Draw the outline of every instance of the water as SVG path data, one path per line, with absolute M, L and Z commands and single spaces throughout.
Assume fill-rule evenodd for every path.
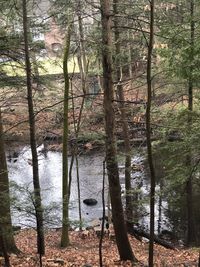
M 26 146 L 16 149 L 11 147 L 7 149 L 8 167 L 10 180 L 18 184 L 18 188 L 11 187 L 12 196 L 17 196 L 17 201 L 12 200 L 12 217 L 14 225 L 21 225 L 26 227 L 35 226 L 34 208 L 31 204 L 32 177 L 31 154 L 30 148 Z M 169 182 L 165 177 L 166 174 L 164 170 L 165 165 L 162 157 L 167 157 L 168 155 L 163 154 L 155 158 L 156 173 L 157 181 L 156 185 L 155 222 L 156 233 L 166 229 L 172 230 L 176 236 L 183 240 L 185 239 L 186 228 L 185 197 L 180 198 L 176 201 L 176 196 L 182 196 L 184 190 L 173 188 L 168 191 Z M 46 156 L 41 151 L 44 146 L 38 147 L 39 161 L 39 170 L 42 193 L 42 198 L 45 209 L 45 222 L 48 227 L 61 227 L 61 221 L 62 177 L 62 154 L 58 152 L 53 152 L 49 151 Z M 80 178 L 81 200 L 82 217 L 85 225 L 89 225 L 92 221 L 102 217 L 102 180 L 104 153 L 94 153 L 79 156 L 79 170 Z M 133 167 L 132 176 L 132 187 L 134 191 L 135 202 L 134 207 L 134 218 L 139 225 L 144 226 L 148 231 L 149 221 L 149 194 L 150 190 L 149 177 L 145 160 L 142 156 L 142 152 L 132 157 L 132 163 Z M 79 219 L 78 212 L 78 198 L 76 176 L 76 171 L 74 166 L 69 212 L 70 220 L 74 222 Z M 125 198 L 123 192 L 125 189 L 125 181 L 123 157 L 119 157 L 119 170 L 122 193 L 122 200 L 125 205 Z M 195 212 L 195 222 L 198 227 L 200 221 L 199 214 L 199 193 L 195 192 L 194 204 Z M 86 206 L 82 201 L 86 198 L 94 198 L 99 202 L 94 206 Z M 107 204 L 108 184 L 106 180 L 105 200 Z M 175 198 L 171 200 L 172 192 Z M 71 159 L 69 156 L 68 160 L 70 164 Z M 18 152 L 13 156 L 14 151 Z M 196 235 L 200 236 L 199 231 Z M 26 206 L 26 210 L 22 209 Z M 51 204 L 51 209 L 48 208 Z
M 79 156 L 79 173 L 80 179 L 81 201 L 82 217 L 84 222 L 87 224 L 96 219 L 102 217 L 102 180 L 104 153 L 94 153 L 92 154 Z M 55 208 L 47 209 L 45 214 L 47 226 L 61 226 L 61 217 L 62 181 L 62 154 L 59 152 L 52 152 L 50 151 L 45 155 L 41 152 L 44 146 L 38 147 L 40 184 L 41 185 L 43 205 L 46 207 L 54 203 Z M 32 196 L 29 191 L 32 190 L 32 177 L 31 154 L 30 148 L 26 146 L 17 150 L 18 154 L 16 158 L 9 157 L 11 153 L 12 149 L 8 150 L 8 158 L 9 179 L 23 188 L 11 190 L 13 194 L 18 196 L 20 202 L 17 206 L 20 208 L 13 208 L 13 220 L 14 224 L 20 224 L 26 226 L 34 226 L 35 222 L 35 217 L 30 215 L 34 209 L 33 206 L 28 205 L 28 215 L 26 211 L 21 210 L 21 208 L 27 206 L 31 201 Z M 141 211 L 137 213 L 137 222 L 147 228 L 149 224 L 149 182 L 148 175 L 144 169 L 144 159 L 141 155 L 137 155 L 132 158 L 132 163 L 138 170 L 134 169 L 132 173 L 132 185 L 137 191 L 135 195 L 137 196 L 136 202 L 140 202 L 139 209 L 137 204 L 137 209 Z M 69 215 L 71 220 L 75 221 L 79 219 L 78 212 L 78 199 L 76 175 L 76 171 L 74 166 L 73 173 L 73 177 L 71 191 Z M 122 193 L 125 189 L 124 166 L 123 161 L 119 159 L 120 178 L 122 190 Z M 94 198 L 99 202 L 94 206 L 88 206 L 83 203 L 84 198 Z M 155 206 L 156 214 L 156 221 L 158 221 L 159 213 L 158 201 Z M 106 180 L 105 198 L 107 204 L 108 184 Z M 166 219 L 162 213 L 162 221 Z M 122 194 L 123 203 L 125 203 L 125 199 Z M 68 160 L 70 164 L 71 159 L 69 156 Z M 167 205 L 166 203 L 162 203 L 162 205 Z
M 89 155 L 79 156 L 79 173 L 80 177 L 81 199 L 82 200 L 86 198 L 94 198 L 99 202 L 94 206 L 87 206 L 81 200 L 82 216 L 84 221 L 87 222 L 91 221 L 102 216 L 102 178 L 103 162 L 104 158 L 102 154 Z M 56 223 L 59 224 L 61 211 L 62 185 L 62 154 L 58 152 L 53 152 L 49 151 L 45 157 L 41 152 L 42 147 L 38 147 L 39 161 L 39 168 L 40 182 L 42 193 L 43 204 L 46 206 L 53 202 L 57 204 L 56 210 L 52 210 L 52 219 L 55 214 L 58 218 Z M 32 177 L 31 154 L 30 147 L 24 147 L 19 150 L 19 157 L 8 160 L 9 180 L 29 189 L 30 191 L 32 188 Z M 78 220 L 78 198 L 76 176 L 76 171 L 74 166 L 70 202 L 70 211 L 69 215 L 72 220 Z M 26 224 L 31 224 L 34 220 L 29 217 L 27 221 L 27 215 L 23 212 L 19 212 L 13 209 L 13 222 L 17 224 L 21 223 L 26 226 Z M 26 195 L 31 195 L 24 190 L 19 193 L 15 190 L 14 190 L 22 202 L 24 201 L 23 205 L 28 201 Z M 69 157 L 68 161 L 70 162 L 71 158 Z

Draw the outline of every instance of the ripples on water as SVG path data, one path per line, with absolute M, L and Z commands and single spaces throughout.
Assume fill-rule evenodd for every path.
M 102 169 L 103 155 L 99 154 L 93 155 L 85 155 L 79 157 L 79 170 L 81 193 L 81 199 L 90 198 L 94 198 L 98 200 L 98 205 L 90 207 L 82 203 L 82 217 L 87 222 L 102 216 L 101 198 L 102 182 Z M 52 202 L 57 203 L 57 208 L 52 212 L 58 216 L 58 222 L 60 219 L 60 212 L 62 192 L 62 154 L 59 152 L 48 152 L 46 157 L 40 152 L 43 147 L 38 147 L 39 161 L 39 167 L 40 183 L 42 191 L 42 197 L 44 206 L 48 205 Z M 31 154 L 30 147 L 24 147 L 19 152 L 19 156 L 16 158 L 9 157 L 8 163 L 9 175 L 9 179 L 14 182 L 23 187 L 28 187 L 31 191 L 32 187 L 32 177 Z M 74 166 L 73 171 L 73 177 L 70 202 L 70 218 L 74 220 L 78 220 L 78 198 L 76 178 L 76 171 Z M 15 211 L 13 214 L 13 219 L 14 223 L 32 224 L 28 219 L 27 221 L 27 216 L 23 216 L 23 214 Z M 17 194 L 21 200 L 25 199 L 25 192 L 21 192 Z M 14 190 L 16 194 L 18 190 Z M 70 162 L 70 156 L 69 158 L 69 164 Z
M 48 226 L 61 226 L 61 209 L 62 187 L 62 154 L 59 152 L 53 152 L 49 151 L 45 156 L 42 152 L 43 146 L 38 148 L 39 162 L 39 168 L 40 182 L 42 193 L 42 198 L 44 207 L 51 205 L 51 210 L 47 210 L 45 213 L 46 221 Z M 87 223 L 102 216 L 102 198 L 101 194 L 102 186 L 103 161 L 104 157 L 103 153 L 95 153 L 91 155 L 85 155 L 79 156 L 79 170 L 81 194 L 81 198 L 82 218 Z M 28 191 L 32 190 L 32 177 L 31 152 L 29 147 L 24 147 L 18 150 L 19 154 L 16 158 L 10 157 L 11 152 L 8 149 L 8 161 L 9 177 L 10 181 L 14 181 L 17 185 L 28 189 Z M 143 200 L 143 210 L 146 215 L 140 218 L 140 223 L 144 225 L 148 225 L 149 213 L 148 195 L 149 189 L 149 183 L 148 179 L 145 179 L 145 171 L 133 171 L 132 178 L 132 184 L 133 188 L 139 187 L 140 195 L 138 200 Z M 35 217 L 29 215 L 20 208 L 27 206 L 27 203 L 30 202 L 31 195 L 25 190 L 16 190 L 16 187 L 12 192 L 17 195 L 21 203 L 18 208 L 13 209 L 13 220 L 14 224 L 21 224 L 25 226 L 31 226 L 35 224 Z M 78 198 L 76 176 L 76 171 L 74 166 L 73 171 L 73 178 L 71 190 L 69 218 L 74 221 L 79 219 L 78 214 Z M 119 165 L 120 173 L 120 178 L 122 186 L 122 191 L 125 189 L 124 168 L 122 161 Z M 94 206 L 86 206 L 82 201 L 84 198 L 95 198 L 99 202 Z M 139 155 L 132 158 L 132 163 L 136 165 L 141 165 L 144 159 Z M 106 181 L 106 202 L 107 200 L 108 184 Z M 34 211 L 33 206 L 29 206 L 29 212 Z M 70 164 L 71 157 L 69 157 L 68 159 Z M 159 209 L 156 205 L 156 211 Z M 146 197 L 146 203 L 144 200 Z

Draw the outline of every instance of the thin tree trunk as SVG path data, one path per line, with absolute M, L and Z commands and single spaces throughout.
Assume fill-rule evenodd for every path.
M 73 96 L 73 90 L 71 85 L 71 89 L 72 103 L 73 116 L 73 120 L 75 136 L 75 142 L 73 146 L 73 152 L 71 162 L 73 167 L 73 163 L 75 157 L 76 165 L 77 185 L 78 195 L 78 201 L 79 219 L 79 229 L 82 230 L 82 213 L 81 206 L 80 187 L 80 180 L 79 171 L 78 152 L 78 143 L 77 143 L 80 127 L 82 117 L 82 113 L 84 108 L 85 96 L 85 89 L 84 91 L 85 85 L 83 85 L 84 81 L 82 81 L 82 88 L 84 96 L 82 99 L 80 110 L 78 118 L 77 127 L 75 121 L 76 121 L 75 114 L 75 105 Z
M 84 94 L 88 94 L 89 92 L 86 87 L 85 84 L 86 86 L 87 69 L 87 62 L 85 50 L 85 46 L 84 33 L 82 20 L 81 11 L 82 9 L 81 0 L 78 0 L 78 10 L 77 14 L 78 18 L 78 23 L 79 41 L 79 65 L 81 77 L 82 89 Z
M 79 4 L 78 6 L 79 8 L 78 13 L 78 17 L 79 33 L 80 50 L 81 59 L 83 68 L 84 79 L 84 81 L 87 73 L 87 62 L 85 50 L 85 44 L 84 35 L 82 19 L 81 12 L 81 1 L 79 0 Z
M 122 125 L 124 142 L 125 146 L 125 178 L 126 200 L 126 214 L 127 226 L 132 228 L 133 224 L 133 191 L 131 185 L 131 148 L 129 135 L 127 119 L 125 109 L 124 95 L 123 88 L 120 82 L 121 77 L 120 64 L 120 57 L 121 53 L 120 42 L 120 35 L 118 22 L 118 18 L 119 10 L 118 11 L 119 0 L 113 0 L 113 8 L 115 17 L 114 22 L 115 29 L 114 33 L 115 39 L 115 45 L 116 55 L 115 66 L 116 72 L 117 88 L 117 92 L 119 101 L 119 105 L 121 116 Z
M 150 189 L 150 232 L 149 253 L 149 267 L 153 267 L 154 249 L 154 235 L 155 221 L 154 223 L 155 215 L 155 172 L 153 162 L 152 148 L 151 139 L 151 111 L 152 89 L 152 53 L 153 49 L 154 33 L 154 0 L 150 0 L 150 33 L 148 46 L 147 65 L 147 97 L 146 118 L 146 129 L 147 147 L 148 163 L 149 165 L 151 182 Z
M 69 169 L 69 176 L 68 191 L 68 203 L 70 200 L 71 191 L 72 177 L 73 168 L 74 160 L 74 152 L 72 152 L 72 153 Z M 74 149 L 73 147 L 72 149 Z
M 26 79 L 27 87 L 27 92 L 28 106 L 29 116 L 30 138 L 31 151 L 32 155 L 33 169 L 33 175 L 34 195 L 34 199 L 36 212 L 37 234 L 37 242 L 38 252 L 40 255 L 44 255 L 45 253 L 44 232 L 43 225 L 43 211 L 41 198 L 39 177 L 38 162 L 37 148 L 35 134 L 35 120 L 33 104 L 32 90 L 31 75 L 31 66 L 29 53 L 29 49 L 28 36 L 29 32 L 27 14 L 27 1 L 23 0 L 23 29 L 24 35 L 25 57 L 26 73 L 27 81 Z
M 161 178 L 160 185 L 159 195 L 158 206 L 158 234 L 162 233 L 161 232 L 162 216 L 162 197 L 163 183 Z
M 128 46 L 128 52 L 129 66 L 129 76 L 131 80 L 131 86 L 132 84 L 133 73 L 132 60 L 132 54 L 130 40 L 130 33 L 128 30 L 128 37 L 127 35 L 128 39 L 128 43 L 129 41 Z
M 194 54 L 194 35 L 195 31 L 194 12 L 194 0 L 190 0 L 190 20 L 191 18 L 190 25 L 190 40 L 191 58 L 191 62 L 189 74 L 188 87 L 188 112 L 189 110 L 188 119 L 188 133 L 190 133 L 192 129 L 192 114 L 191 114 L 193 110 L 193 74 Z M 193 190 L 192 179 L 192 175 L 189 175 L 189 176 L 186 183 L 187 205 L 187 245 L 189 246 L 195 243 L 196 239 L 195 228 L 194 216 L 193 211 Z M 191 151 L 189 151 L 188 154 L 186 161 L 189 170 L 191 169 L 192 163 L 192 158 Z
M 68 203 L 70 200 L 71 191 L 72 177 L 73 168 L 75 153 L 75 149 L 74 144 L 72 141 L 71 152 L 72 153 L 69 169 L 69 176 L 68 191 Z M 72 82 L 72 77 L 70 80 L 70 84 L 71 92 L 72 101 L 73 117 L 74 115 L 74 101 L 73 97 Z
M 79 219 L 79 229 L 81 232 L 82 228 L 82 217 L 81 202 L 80 187 L 80 183 L 79 168 L 79 163 L 77 153 L 76 154 L 75 158 L 76 162 L 76 167 L 77 183 L 78 199 L 78 203 Z
M 105 161 L 103 161 L 103 175 L 102 192 L 102 206 L 103 208 L 102 217 L 101 234 L 99 244 L 99 261 L 100 267 L 103 267 L 103 260 L 102 249 L 104 233 L 105 217 Z
M 6 254 L 5 253 L 5 248 L 7 253 L 19 253 L 19 251 L 16 246 L 13 234 L 12 223 L 11 219 L 10 206 L 10 201 L 9 184 L 8 173 L 6 159 L 4 145 L 4 138 L 2 120 L 1 111 L 1 107 L 0 109 L 0 216 L 0 232 L 1 236 L 0 245 L 0 255 Z
M 102 55 L 103 77 L 104 101 L 105 126 L 106 138 L 106 160 L 110 194 L 111 200 L 113 221 L 114 229 L 116 237 L 116 241 L 121 261 L 122 260 L 126 260 L 137 261 L 132 251 L 128 238 L 127 231 L 124 219 L 124 216 L 121 198 L 121 189 L 120 185 L 118 168 L 116 148 L 115 133 L 115 118 L 113 104 L 113 99 L 114 95 L 112 75 L 112 57 L 111 53 L 112 41 L 111 22 L 110 9 L 110 0 L 100 0 L 101 6 L 102 38 Z
M 63 148 L 62 157 L 63 163 L 62 192 L 63 205 L 62 216 L 62 230 L 61 243 L 61 247 L 66 247 L 70 244 L 69 237 L 69 199 L 68 192 L 69 194 L 68 181 L 68 107 L 69 91 L 70 87 L 69 85 L 68 64 L 68 60 L 70 44 L 71 27 L 72 27 L 71 23 L 70 23 L 67 30 L 66 37 L 66 41 L 64 53 L 63 64 L 63 68 L 65 84 L 64 97 L 64 112 L 63 133 Z

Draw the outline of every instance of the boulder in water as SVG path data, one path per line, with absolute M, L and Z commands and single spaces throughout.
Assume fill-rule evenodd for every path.
M 97 204 L 97 200 L 92 198 L 87 198 L 89 199 L 85 199 L 84 198 L 83 203 L 89 206 L 93 206 Z

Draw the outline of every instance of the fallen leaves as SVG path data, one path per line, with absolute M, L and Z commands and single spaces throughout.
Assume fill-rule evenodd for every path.
M 70 237 L 71 245 L 65 249 L 59 247 L 60 237 L 60 231 L 48 230 L 45 235 L 46 243 L 46 255 L 42 258 L 43 266 L 46 267 L 59 267 L 63 266 L 68 267 L 81 267 L 85 266 L 95 267 L 99 266 L 99 240 L 96 236 L 95 232 L 91 229 L 83 239 L 82 232 L 71 232 Z M 39 266 L 39 259 L 36 248 L 36 234 L 34 230 L 21 230 L 16 236 L 16 241 L 18 248 L 24 253 L 19 257 L 12 255 L 10 257 L 12 266 L 19 267 L 35 267 Z M 155 245 L 155 258 L 154 267 L 175 267 L 188 266 L 193 267 L 197 266 L 198 258 L 198 252 L 193 250 L 178 250 L 174 251 L 166 249 L 158 245 Z M 104 267 L 112 267 L 116 266 L 123 267 L 128 267 L 133 264 L 129 261 L 124 262 L 119 260 L 117 248 L 115 242 L 107 237 L 105 237 L 103 244 L 103 257 Z M 135 266 L 148 266 L 148 243 L 144 242 L 140 242 L 131 236 L 130 240 L 134 253 L 139 262 Z

